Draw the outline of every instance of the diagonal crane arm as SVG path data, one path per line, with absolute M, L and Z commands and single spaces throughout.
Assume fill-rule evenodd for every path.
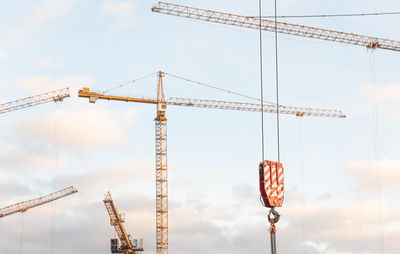
M 14 204 L 0 209 L 0 218 L 3 217 L 16 213 L 20 212 L 24 212 L 31 208 L 33 208 L 53 201 L 73 194 L 77 192 L 78 192 L 72 185 L 71 187 L 64 189 L 48 195 L 34 199 Z
M 128 235 L 123 224 L 123 221 L 112 199 L 110 192 L 109 191 L 106 195 L 105 199 L 103 201 L 110 217 L 110 224 L 114 227 L 117 234 L 121 242 L 121 251 L 124 253 L 131 253 L 135 254 L 137 252 L 135 251 L 134 251 Z
M 274 32 L 310 38 L 350 44 L 374 49 L 377 48 L 396 51 L 400 51 L 400 41 L 380 38 L 349 33 L 313 27 L 274 21 L 266 19 L 262 19 L 260 24 L 259 18 L 251 17 L 208 10 L 162 2 L 159 2 L 151 8 L 153 12 L 165 14 L 210 22 L 254 29 L 261 29 L 265 31 Z
M 21 99 L 1 104 L 0 105 L 0 114 L 1 114 L 32 106 L 42 104 L 49 102 L 58 102 L 63 101 L 64 98 L 70 97 L 70 93 L 69 88 L 65 88 L 63 89 L 57 90 L 37 95 L 28 97 Z
M 182 106 L 208 108 L 244 111 L 261 112 L 261 104 L 251 103 L 235 102 L 215 100 L 196 99 L 180 98 L 171 97 L 166 100 L 166 105 Z M 309 116 L 328 117 L 345 118 L 346 116 L 339 110 L 323 109 L 307 108 L 287 106 L 279 105 L 279 112 L 283 114 L 289 114 L 299 116 Z M 84 88 L 79 91 L 79 97 L 84 97 L 89 98 L 90 102 L 94 103 L 97 99 L 112 100 L 153 104 L 158 104 L 158 100 L 146 98 L 137 98 L 109 95 L 105 95 L 101 93 L 91 92 L 89 88 Z M 277 109 L 275 105 L 264 105 L 263 112 L 272 113 L 276 113 Z

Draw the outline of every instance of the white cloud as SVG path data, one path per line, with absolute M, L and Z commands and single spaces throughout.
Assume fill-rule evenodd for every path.
M 376 97 L 378 109 L 378 113 L 383 113 L 388 117 L 393 120 L 400 120 L 400 84 L 390 84 L 383 86 L 376 86 Z M 364 97 L 365 104 L 368 104 L 371 108 L 372 98 L 372 89 L 371 85 L 361 85 L 359 88 L 360 94 Z
M 76 76 L 70 75 L 72 76 L 66 76 L 55 79 L 52 79 L 46 76 L 38 76 L 28 77 L 22 78 L 16 81 L 15 86 L 27 95 L 37 94 L 68 87 L 72 88 L 71 93 L 86 85 L 91 85 L 93 81 L 92 81 L 90 77 L 86 76 Z
M 42 28 L 53 19 L 58 17 L 68 12 L 71 8 L 73 4 L 77 0 L 65 0 L 61 1 L 51 0 L 46 0 L 43 5 L 38 8 L 34 10 L 19 24 L 11 28 L 8 33 L 12 40 L 17 41 L 21 41 L 25 39 Z
M 113 16 L 116 20 L 113 26 L 120 29 L 126 29 L 132 26 L 134 20 L 136 16 L 136 6 L 134 2 L 126 1 L 112 1 L 110 0 L 105 2 L 102 6 L 100 11 L 104 14 Z
M 0 48 L 0 58 L 5 58 L 9 55 L 8 54 L 5 50 L 1 50 Z
M 90 149 L 99 149 L 107 145 L 124 143 L 125 135 L 124 131 L 120 127 L 120 123 L 124 121 L 114 112 L 110 110 L 103 110 L 98 107 L 95 109 L 86 110 L 77 108 L 72 110 L 60 110 L 56 113 L 59 120 L 59 144 L 68 148 L 76 152 L 86 151 Z M 54 130 L 54 114 L 52 113 L 43 117 L 29 119 L 22 125 L 21 130 L 24 135 L 35 139 L 51 143 L 55 143 Z
M 363 191 L 372 192 L 376 192 L 377 175 L 376 174 L 376 161 L 349 161 L 345 166 L 346 170 L 354 176 L 355 176 L 358 182 L 359 186 Z M 380 166 L 380 171 L 382 182 L 382 191 L 387 191 L 395 189 L 400 187 L 400 160 L 391 160 L 387 158 L 379 162 Z
M 39 60 L 38 60 L 36 64 L 37 64 L 38 67 L 43 68 L 49 68 L 53 66 L 53 61 L 51 59 L 47 58 L 43 58 Z

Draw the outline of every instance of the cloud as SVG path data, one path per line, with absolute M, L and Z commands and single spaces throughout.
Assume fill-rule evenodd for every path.
M 53 161 L 52 154 L 47 154 L 41 146 L 29 146 L 26 142 L 22 145 L 14 144 L 10 144 L 0 149 L 0 170 L 3 175 L 13 175 L 24 174 L 24 176 L 34 175 L 44 171 L 46 172 L 50 172 L 53 166 Z M 58 165 L 61 166 L 66 163 L 66 159 L 60 156 L 58 159 Z
M 345 167 L 348 172 L 355 177 L 358 183 L 358 187 L 362 190 L 368 192 L 376 192 L 376 183 L 377 179 L 376 170 L 376 161 L 351 161 L 346 163 Z M 389 191 L 400 188 L 400 160 L 392 160 L 387 158 L 379 162 L 380 166 L 380 171 L 382 182 L 382 191 Z
M 1 50 L 0 48 L 0 58 L 5 58 L 9 55 L 8 54 L 5 50 Z
M 121 29 L 125 29 L 130 28 L 133 24 L 133 22 L 136 17 L 135 10 L 137 5 L 133 2 L 127 1 L 109 1 L 111 0 L 104 2 L 104 4 L 102 5 L 100 10 L 102 14 L 113 16 L 116 20 L 116 22 L 112 25 L 115 27 Z
M 43 58 L 41 59 L 36 63 L 38 67 L 46 69 L 47 68 L 49 68 L 53 66 L 54 64 L 52 60 L 48 58 Z
M 22 41 L 34 33 L 40 30 L 48 23 L 55 18 L 59 17 L 69 12 L 72 6 L 76 0 L 65 0 L 61 1 L 51 0 L 46 0 L 43 5 L 38 8 L 34 10 L 19 24 L 11 28 L 8 33 L 11 39 L 15 41 Z
M 400 84 L 389 84 L 384 86 L 376 86 L 376 97 L 378 109 L 378 113 L 382 112 L 384 114 L 391 119 L 396 120 L 400 120 Z M 360 94 L 363 96 L 365 103 L 371 105 L 372 99 L 372 90 L 371 85 L 360 85 L 359 90 Z
M 52 79 L 46 76 L 39 76 L 25 77 L 20 79 L 15 82 L 15 86 L 27 95 L 31 95 L 51 91 L 68 87 L 72 88 L 70 91 L 77 90 L 83 86 L 87 85 L 91 85 L 93 82 L 91 78 L 87 76 L 77 76 L 72 75 L 68 76 L 64 76 L 56 79 Z
M 125 137 L 125 132 L 120 127 L 120 123 L 124 120 L 114 112 L 97 107 L 96 109 L 88 109 L 86 110 L 77 108 L 68 110 L 58 110 L 57 115 L 59 130 L 59 137 L 58 141 L 60 146 L 67 148 L 75 152 L 83 152 L 92 149 L 100 149 L 108 145 L 124 143 Z M 54 113 L 43 116 L 27 119 L 20 129 L 21 133 L 25 136 L 41 142 L 55 143 L 54 128 Z

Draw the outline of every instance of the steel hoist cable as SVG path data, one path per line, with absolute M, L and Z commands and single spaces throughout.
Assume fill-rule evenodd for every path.
M 277 146 L 278 162 L 280 162 L 280 122 L 279 101 L 279 75 L 278 68 L 279 70 L 278 61 L 278 42 L 277 21 L 277 0 L 274 0 L 274 12 L 275 30 L 274 34 L 275 42 L 275 75 L 276 95 L 277 113 L 276 117 L 277 133 Z
M 298 146 L 299 162 L 302 176 L 301 177 L 301 184 L 304 194 L 303 193 L 302 204 L 303 213 L 302 216 L 302 233 L 303 249 L 303 253 L 306 254 L 308 253 L 308 248 L 306 244 L 308 240 L 307 223 L 307 201 L 306 197 L 307 192 L 306 187 L 306 174 L 304 158 L 304 151 L 303 136 L 303 132 L 302 117 L 298 117 L 298 136 L 299 142 L 298 140 L 299 145 Z
M 264 123 L 263 106 L 264 108 L 263 99 L 263 61 L 262 38 L 262 31 L 261 27 L 262 19 L 262 7 L 261 0 L 258 1 L 259 13 L 259 20 L 260 24 L 259 35 L 260 72 L 260 83 L 261 117 L 261 122 L 262 156 L 262 163 L 266 162 L 265 161 L 265 146 L 264 127 Z M 277 114 L 276 118 L 277 132 L 277 143 L 278 163 L 280 163 L 280 133 L 279 110 L 279 89 L 278 66 L 278 48 L 276 23 L 277 19 L 277 4 L 276 0 L 274 1 L 275 35 L 275 74 L 276 96 Z M 270 225 L 269 229 L 271 246 L 271 254 L 276 254 L 276 228 L 275 223 L 279 222 L 280 214 L 276 211 L 274 206 L 270 206 L 268 217 L 268 221 Z
M 53 194 L 55 192 L 57 188 L 58 164 L 58 155 L 59 133 L 59 124 L 58 113 L 58 109 L 56 108 L 54 115 L 54 134 L 53 155 L 53 173 L 52 186 L 52 190 Z M 55 253 L 55 249 L 56 227 L 56 201 L 54 201 L 55 202 L 52 202 L 51 225 L 51 229 L 50 250 L 50 254 L 54 254 Z M 58 102 L 56 105 L 58 106 Z
M 24 212 L 22 212 L 21 217 L 21 225 L 20 240 L 20 249 L 19 253 L 22 254 L 23 254 L 24 240 L 24 227 L 25 229 L 24 223 L 25 225 L 24 220 Z
M 374 57 L 373 50 L 371 50 L 370 58 L 371 78 L 371 95 L 372 113 L 373 129 L 374 147 L 375 165 L 376 185 L 376 189 L 378 200 L 378 216 L 379 230 L 380 252 L 381 254 L 385 254 L 385 246 L 384 235 L 383 218 L 382 197 L 382 193 L 381 160 L 380 150 L 379 127 L 378 111 L 377 100 L 377 89 L 376 82 L 375 65 L 375 61 Z
M 263 88 L 263 58 L 262 37 L 262 30 L 261 26 L 262 20 L 262 7 L 261 0 L 259 0 L 259 20 L 260 24 L 259 35 L 259 51 L 260 71 L 260 91 L 261 111 L 261 144 L 262 160 L 264 163 L 265 157 L 265 153 L 264 134 L 264 112 L 263 107 L 264 109 Z

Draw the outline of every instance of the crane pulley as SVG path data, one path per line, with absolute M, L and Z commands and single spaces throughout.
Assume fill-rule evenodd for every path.
M 271 253 L 274 254 L 276 253 L 276 228 L 275 224 L 279 221 L 280 215 L 275 209 L 277 207 L 281 207 L 283 203 L 284 195 L 284 172 L 282 163 L 267 160 L 260 163 L 259 168 L 259 182 L 260 186 L 261 200 L 264 206 L 270 209 L 268 216 L 268 221 L 270 224 L 269 230 L 270 234 L 271 246 Z

